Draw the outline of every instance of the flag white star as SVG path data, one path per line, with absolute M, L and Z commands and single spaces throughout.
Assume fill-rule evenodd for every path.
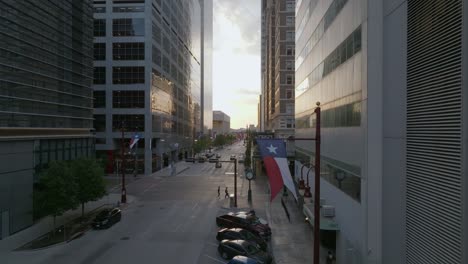
M 270 153 L 274 153 L 277 154 L 276 151 L 277 147 L 274 147 L 271 143 L 269 147 L 266 148 L 268 149 Z

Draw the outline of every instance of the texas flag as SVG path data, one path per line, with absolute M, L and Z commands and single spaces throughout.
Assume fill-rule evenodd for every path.
M 131 149 L 136 145 L 139 140 L 139 135 L 135 133 L 131 139 L 129 147 L 129 149 Z
M 290 173 L 288 164 L 285 144 L 282 139 L 257 139 L 257 143 L 266 169 L 269 180 L 271 192 L 271 200 L 274 199 L 278 192 L 280 192 L 284 185 L 288 188 L 297 200 L 297 195 L 296 191 L 291 174 Z

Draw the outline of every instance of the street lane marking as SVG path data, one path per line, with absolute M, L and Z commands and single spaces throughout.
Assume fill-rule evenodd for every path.
M 203 256 L 205 256 L 211 259 L 220 263 L 224 263 L 223 264 L 226 262 L 221 261 L 206 254 Z

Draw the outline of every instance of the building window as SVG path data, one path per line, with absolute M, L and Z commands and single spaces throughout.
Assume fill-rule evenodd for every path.
M 95 144 L 106 144 L 106 138 L 95 138 Z
M 123 19 L 114 19 L 113 22 L 113 36 L 144 36 L 144 19 L 142 18 L 125 18 Z
M 294 33 L 296 32 L 292 31 L 287 31 L 286 34 L 286 41 L 295 41 L 295 37 Z
M 113 12 L 115 13 L 119 13 L 132 12 L 130 13 L 144 12 L 145 10 L 144 6 L 121 6 L 117 7 L 113 7 Z
M 152 59 L 153 63 L 154 63 L 159 66 L 161 66 L 161 62 L 162 58 L 161 51 L 157 47 L 153 45 L 152 48 Z
M 287 103 L 286 106 L 286 113 L 289 114 L 294 114 L 294 103 Z
M 105 48 L 106 44 L 104 43 L 94 43 L 94 60 L 105 60 L 106 58 L 106 52 Z
M 295 18 L 294 16 L 287 16 L 286 19 L 286 26 L 294 26 Z
M 104 91 L 95 91 L 93 92 L 94 100 L 94 108 L 105 108 L 106 104 L 106 92 Z
M 94 115 L 94 127 L 96 132 L 105 132 L 106 128 L 106 116 L 104 115 Z
M 144 126 L 144 115 L 113 115 L 112 120 L 113 131 L 120 131 L 122 127 L 122 123 L 126 131 L 144 131 L 145 127 Z
M 145 56 L 144 45 L 144 43 L 137 42 L 135 43 L 129 42 L 131 43 L 113 43 L 113 59 L 116 60 L 144 60 Z
M 113 91 L 113 108 L 144 108 L 144 100 L 145 95 L 144 91 Z
M 106 11 L 106 7 L 94 7 L 94 13 L 105 13 Z
M 293 0 L 290 0 L 286 1 L 286 11 L 295 11 L 295 1 Z
M 286 76 L 286 84 L 293 84 L 294 77 L 292 77 L 294 76 L 289 74 L 287 75 Z
M 113 84 L 130 84 L 145 83 L 144 73 L 145 69 L 145 67 L 113 67 Z
M 293 90 L 291 89 L 287 89 L 286 92 L 286 99 L 292 99 L 293 97 Z
M 295 55 L 294 52 L 295 51 L 294 46 L 287 46 L 286 49 L 286 55 L 289 56 L 293 56 Z
M 106 24 L 105 19 L 95 19 L 94 22 L 94 29 L 93 27 L 94 35 L 95 37 L 99 37 L 106 36 Z
M 106 82 L 106 68 L 104 67 L 94 67 L 93 83 L 96 84 L 105 84 Z
M 294 70 L 294 61 L 287 61 L 285 62 L 286 66 L 286 70 Z

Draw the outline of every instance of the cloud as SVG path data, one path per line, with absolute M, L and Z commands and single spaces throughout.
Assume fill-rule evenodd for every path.
M 226 24 L 230 23 L 232 25 L 238 28 L 238 33 L 240 34 L 242 45 L 237 48 L 236 52 L 244 52 L 254 54 L 259 52 L 261 38 L 260 29 L 260 1 L 244 0 L 215 0 L 214 5 L 214 14 L 216 14 L 214 24 L 214 32 L 227 32 L 232 33 L 232 29 L 226 28 Z
M 257 124 L 257 112 L 258 96 L 260 92 L 260 0 L 214 0 L 213 56 L 213 109 L 221 110 L 231 117 L 231 127 L 236 128 L 243 127 L 247 124 Z

